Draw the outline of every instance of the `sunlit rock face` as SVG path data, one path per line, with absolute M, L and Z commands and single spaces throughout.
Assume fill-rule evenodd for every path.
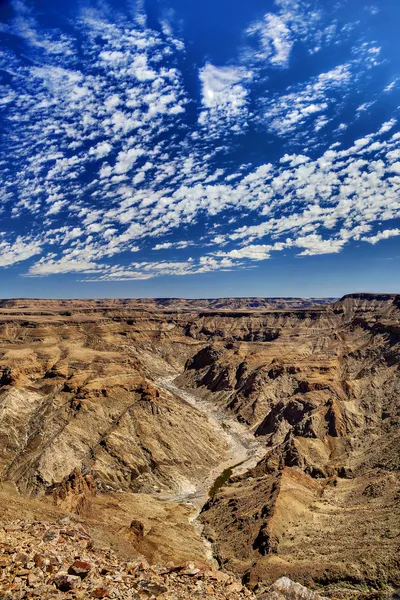
M 397 431 L 399 416 L 400 315 L 397 296 L 353 295 L 335 303 L 319 314 L 288 312 L 280 316 L 279 334 L 275 340 L 262 343 L 213 344 L 192 357 L 179 381 L 196 389 L 251 427 L 255 435 L 265 439 L 266 455 L 255 468 L 235 477 L 208 502 L 201 514 L 206 530 L 223 565 L 241 573 L 245 580 L 252 583 L 271 581 L 290 571 L 306 585 L 312 579 L 327 586 L 331 593 L 340 587 L 339 581 L 347 581 L 360 588 L 379 573 L 384 574 L 385 585 L 398 585 L 398 567 L 393 532 L 398 532 L 399 446 Z M 373 538 L 382 540 L 371 561 L 370 550 Z M 270 313 L 267 324 L 276 327 L 277 315 Z M 386 557 L 388 547 L 392 558 Z

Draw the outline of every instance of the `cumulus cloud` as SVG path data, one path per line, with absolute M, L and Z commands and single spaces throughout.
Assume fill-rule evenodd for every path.
M 255 62 L 269 68 L 288 68 L 294 44 L 299 42 L 307 44 L 309 53 L 312 54 L 319 51 L 324 42 L 331 42 L 334 37 L 339 37 L 341 33 L 337 29 L 335 20 L 328 20 L 328 24 L 322 24 L 323 11 L 316 9 L 314 2 L 307 0 L 275 0 L 275 12 L 267 12 L 263 18 L 251 24 L 247 29 L 247 35 L 256 45 L 254 50 L 254 43 L 246 49 L 245 55 Z
M 117 281 L 144 280 L 164 276 L 183 276 L 200 274 L 215 271 L 228 271 L 234 268 L 241 268 L 243 265 L 239 262 L 234 262 L 228 258 L 222 258 L 205 255 L 195 260 L 191 257 L 185 261 L 152 261 L 134 262 L 126 267 L 120 266 L 114 266 L 102 274 L 87 279 L 84 281 Z
M 315 126 L 317 130 L 329 121 L 326 117 L 330 108 L 336 105 L 342 100 L 343 96 L 351 82 L 352 69 L 350 64 L 344 64 L 336 67 L 330 71 L 320 74 L 305 85 L 297 86 L 287 94 L 281 96 L 268 103 L 267 109 L 264 114 L 265 121 L 270 131 L 281 136 L 290 134 L 307 124 L 318 119 Z
M 101 142 L 96 146 L 91 148 L 90 150 L 90 154 L 94 155 L 96 159 L 101 159 L 108 155 L 112 150 L 112 146 L 107 142 Z
M 341 239 L 323 239 L 321 235 L 313 233 L 303 237 L 298 237 L 295 241 L 295 245 L 305 249 L 300 254 L 300 256 L 306 256 L 315 255 L 336 253 L 340 252 L 346 242 Z
M 360 238 L 362 239 L 362 240 L 374 245 L 380 241 L 386 239 L 388 239 L 392 237 L 400 236 L 400 229 L 398 228 L 393 228 L 395 229 L 390 229 L 379 232 L 373 236 Z
M 247 31 L 248 36 L 258 36 L 260 43 L 260 49 L 255 53 L 255 58 L 266 62 L 273 66 L 280 67 L 288 67 L 290 56 L 293 44 L 293 39 L 289 27 L 282 18 L 277 14 L 267 13 L 263 20 L 252 25 Z
M 252 73 L 242 67 L 234 66 L 217 66 L 207 63 L 200 71 L 199 75 L 201 84 L 203 109 L 200 113 L 198 121 L 200 125 L 207 127 L 210 135 L 218 135 L 228 126 L 238 133 L 242 132 L 247 115 L 247 100 L 248 93 L 247 84 L 251 79 Z
M 37 240 L 28 241 L 19 235 L 14 242 L 0 241 L 0 267 L 6 267 L 26 260 L 36 255 L 41 253 L 41 243 Z
M 97 263 L 88 261 L 84 259 L 64 257 L 59 260 L 43 258 L 31 267 L 28 274 L 31 276 L 45 276 L 53 274 L 83 272 L 90 273 L 102 270 L 102 266 Z
M 183 241 L 171 242 L 167 242 L 160 244 L 156 244 L 152 249 L 156 251 L 169 249 L 172 248 L 180 249 L 184 249 L 195 244 L 192 244 L 194 243 L 187 240 L 181 240 Z
M 208 63 L 200 70 L 200 78 L 202 85 L 202 99 L 203 105 L 207 108 L 227 108 L 234 113 L 238 111 L 242 107 L 245 102 L 246 93 L 242 83 L 248 75 L 244 69 L 239 67 L 218 67 Z

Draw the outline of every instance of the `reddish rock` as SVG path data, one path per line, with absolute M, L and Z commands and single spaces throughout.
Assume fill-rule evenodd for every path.
M 92 567 L 91 567 L 90 563 L 84 561 L 76 560 L 75 560 L 73 564 L 69 567 L 68 572 L 71 575 L 79 576 L 83 580 L 89 573 Z
M 109 596 L 109 590 L 106 588 L 100 587 L 93 590 L 91 595 L 92 597 L 97 599 L 108 598 Z
M 43 570 L 46 565 L 46 560 L 44 556 L 40 554 L 35 554 L 33 558 L 34 563 L 36 567 L 40 568 Z

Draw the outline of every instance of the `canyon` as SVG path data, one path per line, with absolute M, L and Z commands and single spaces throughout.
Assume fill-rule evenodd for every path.
M 239 298 L 200 300 L 168 299 L 47 300 L 24 299 L 0 300 L 0 520 L 6 528 L 18 521 L 55 524 L 66 516 L 88 530 L 95 546 L 110 548 L 122 561 L 143 557 L 150 565 L 192 562 L 235 578 L 245 590 L 259 598 L 275 597 L 274 583 L 287 577 L 325 596 L 336 598 L 393 598 L 400 585 L 400 497 L 399 458 L 400 391 L 400 295 L 391 294 L 351 294 L 341 299 Z

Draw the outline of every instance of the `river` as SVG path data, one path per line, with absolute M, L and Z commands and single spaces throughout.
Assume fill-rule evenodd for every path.
M 218 466 L 212 469 L 204 479 L 193 481 L 195 490 L 170 499 L 181 502 L 190 502 L 200 510 L 207 500 L 211 496 L 228 481 L 231 475 L 243 472 L 256 465 L 265 453 L 266 449 L 262 439 L 255 438 L 251 430 L 211 402 L 201 399 L 193 392 L 180 388 L 173 383 L 174 376 L 158 379 L 158 384 L 204 414 L 221 437 L 227 441 L 229 450 Z

